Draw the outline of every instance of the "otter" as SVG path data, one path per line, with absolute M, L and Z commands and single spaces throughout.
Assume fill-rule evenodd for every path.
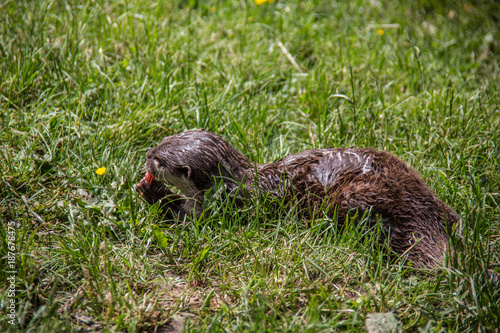
M 397 157 L 387 152 L 371 149 L 343 148 L 313 149 L 288 156 L 269 164 L 258 164 L 250 161 L 218 135 L 201 129 L 188 131 L 164 138 L 159 145 L 148 151 L 146 157 L 146 176 L 135 187 L 149 204 L 159 203 L 162 210 L 172 218 L 181 219 L 188 215 L 200 215 L 203 211 L 202 205 L 205 192 L 218 182 L 223 182 L 229 195 L 256 195 L 256 191 L 288 202 L 293 201 L 304 216 L 336 216 L 340 225 L 356 212 L 360 215 L 368 213 L 371 226 L 379 222 L 391 249 L 399 255 L 407 254 L 415 267 L 434 267 L 442 261 L 448 239 L 447 230 L 460 219 L 458 215 L 437 197 L 418 174 Z M 183 195 L 174 194 L 166 185 L 174 185 Z

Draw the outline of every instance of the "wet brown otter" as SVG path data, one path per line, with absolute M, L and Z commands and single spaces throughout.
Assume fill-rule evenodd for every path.
M 150 204 L 161 201 L 161 206 L 171 217 L 182 218 L 188 214 L 201 214 L 205 191 L 219 181 L 223 181 L 229 194 L 235 194 L 239 188 L 250 194 L 260 191 L 276 197 L 295 201 L 304 215 L 317 214 L 337 215 L 339 223 L 343 223 L 350 212 L 357 211 L 361 213 L 370 211 L 371 221 L 380 220 L 385 234 L 389 236 L 389 245 L 396 253 L 406 254 L 417 267 L 431 267 L 442 261 L 443 254 L 447 241 L 446 229 L 458 221 L 458 216 L 451 208 L 438 199 L 417 173 L 392 154 L 371 149 L 338 148 L 334 149 L 314 149 L 291 155 L 269 164 L 258 164 L 251 162 L 218 135 L 202 130 L 194 130 L 167 137 L 156 147 L 152 148 L 146 155 L 146 176 L 136 187 Z M 164 184 L 172 185 L 178 188 L 185 196 L 172 193 Z

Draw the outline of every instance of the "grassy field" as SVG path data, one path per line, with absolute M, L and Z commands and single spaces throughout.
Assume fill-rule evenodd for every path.
M 279 331 L 288 332 L 365 331 L 365 320 L 370 313 L 393 311 L 406 331 L 441 332 L 498 332 L 500 325 L 500 286 L 486 272 L 500 272 L 500 5 L 493 1 L 360 1 L 275 1 L 258 5 L 251 0 L 91 1 L 0 1 L 0 331 L 58 332 L 65 331 L 201 331 L 216 332 Z M 239 210 L 213 193 L 209 199 L 205 218 L 183 222 L 162 221 L 160 214 L 137 196 L 132 186 L 143 177 L 145 153 L 167 135 L 201 127 L 219 134 L 253 160 L 263 163 L 309 148 L 356 146 L 391 151 L 419 171 L 439 197 L 456 209 L 463 220 L 450 237 L 454 253 L 438 271 L 417 270 L 386 257 L 387 248 L 377 246 L 377 236 L 362 226 L 348 225 L 342 233 L 329 218 L 304 223 L 292 212 L 277 213 L 258 200 Z M 95 171 L 105 166 L 102 176 Z

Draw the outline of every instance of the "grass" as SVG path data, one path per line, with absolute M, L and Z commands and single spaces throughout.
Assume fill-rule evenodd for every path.
M 0 3 L 0 249 L 0 325 L 2 331 L 213 331 L 365 331 L 365 319 L 369 313 L 394 311 L 407 331 L 441 332 L 446 331 L 479 332 L 497 331 L 500 326 L 500 289 L 486 271 L 500 272 L 500 45 L 499 4 L 493 1 L 276 1 L 258 6 L 252 1 L 41 1 L 5 1 Z M 148 207 L 135 193 L 132 186 L 142 178 L 145 153 L 165 136 L 198 127 L 217 132 L 254 161 L 267 162 L 309 148 L 350 146 L 373 147 L 394 153 L 420 172 L 439 197 L 456 209 L 464 220 L 450 238 L 454 253 L 441 271 L 417 271 L 387 258 L 387 248 L 376 246 L 376 232 L 349 223 L 341 233 L 333 220 L 323 219 L 303 223 L 291 212 L 276 214 L 269 205 L 257 201 L 238 211 L 214 191 L 204 218 L 187 223 L 162 221 L 155 207 Z M 15 274 L 11 272 L 8 252 L 15 252 Z M 16 296 L 9 295 L 10 281 L 15 281 Z M 94 172 L 100 167 L 108 168 L 102 177 Z M 14 320 L 9 315 L 11 301 L 15 304 Z

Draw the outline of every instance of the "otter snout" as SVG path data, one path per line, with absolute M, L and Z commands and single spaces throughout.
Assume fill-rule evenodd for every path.
M 159 160 L 151 150 L 147 152 L 146 159 L 146 164 L 145 162 L 146 171 L 153 175 L 153 176 L 158 177 L 159 171 L 161 167 L 161 164 Z

